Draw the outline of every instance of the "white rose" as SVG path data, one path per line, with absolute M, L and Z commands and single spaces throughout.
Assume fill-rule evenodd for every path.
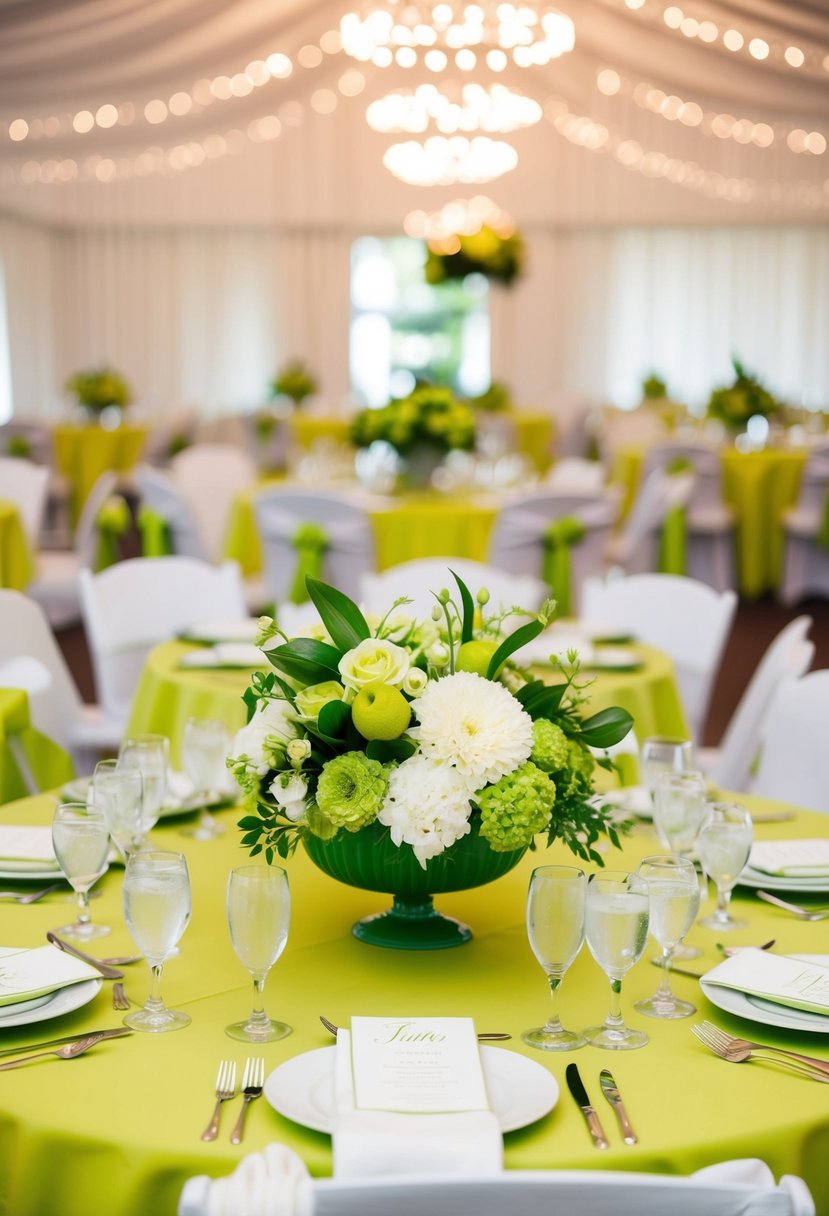
M 286 816 L 293 821 L 300 819 L 305 811 L 305 801 L 308 787 L 307 782 L 301 774 L 294 772 L 279 774 L 271 784 L 269 792 Z
M 356 647 L 346 653 L 339 662 L 339 669 L 343 683 L 349 688 L 359 690 L 368 684 L 378 682 L 397 687 L 402 686 L 408 672 L 410 664 L 409 656 L 406 650 L 387 640 L 370 638 L 364 640 Z
M 411 697 L 416 698 L 424 691 L 429 681 L 426 673 L 417 667 L 412 667 L 407 674 L 403 687 L 403 691 Z
M 250 722 L 237 733 L 233 741 L 230 754 L 231 759 L 246 757 L 249 766 L 262 775 L 272 766 L 270 756 L 273 749 L 284 745 L 297 736 L 298 730 L 293 709 L 287 701 L 274 699 L 260 702 Z
M 310 755 L 312 748 L 309 740 L 296 738 L 290 741 L 287 746 L 287 756 L 289 761 L 293 764 L 301 765 Z

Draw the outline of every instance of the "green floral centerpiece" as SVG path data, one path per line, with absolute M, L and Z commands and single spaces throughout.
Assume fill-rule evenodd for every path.
M 405 398 L 394 399 L 380 409 L 364 409 L 357 414 L 352 425 L 352 441 L 356 447 L 367 447 L 379 440 L 389 443 L 405 460 L 409 483 L 415 488 L 428 485 L 435 467 L 447 452 L 454 449 L 469 450 L 474 446 L 476 434 L 474 413 L 468 404 L 457 399 L 449 388 L 444 386 L 421 385 Z
M 122 375 L 104 364 L 101 368 L 82 370 L 72 375 L 65 383 L 65 391 L 76 398 L 80 405 L 93 414 L 98 415 L 105 409 L 112 407 L 123 410 L 131 403 L 132 397 L 130 386 Z
M 393 909 L 355 925 L 355 935 L 376 945 L 439 949 L 469 939 L 470 931 L 434 911 L 432 894 L 480 885 L 510 870 L 541 835 L 548 845 L 558 838 L 583 859 L 603 864 L 594 842 L 604 833 L 619 843 L 605 809 L 593 796 L 594 748 L 607 748 L 628 734 L 633 719 L 617 707 L 583 718 L 584 695 L 574 654 L 560 684 L 546 686 L 513 661 L 514 653 L 541 633 L 555 614 L 552 600 L 505 638 L 504 621 L 521 609 L 486 616 L 487 592 L 474 599 L 457 575 L 458 602 L 445 589 L 436 594 L 432 617 L 418 621 L 406 612 L 407 599 L 397 600 L 383 618 L 369 619 L 339 590 L 309 578 L 306 586 L 320 617 L 319 626 L 303 637 L 288 638 L 271 618 L 261 618 L 258 642 L 273 671 L 256 673 L 245 696 L 250 718 L 235 739 L 228 763 L 245 796 L 242 843 L 255 855 L 286 857 L 301 843 L 317 866 L 350 885 L 394 894 Z
M 287 362 L 279 370 L 271 384 L 272 395 L 286 397 L 293 401 L 296 406 L 300 406 L 305 398 L 314 394 L 318 388 L 318 383 L 302 360 L 295 359 Z
M 429 284 L 436 285 L 450 279 L 462 279 L 470 274 L 476 273 L 509 286 L 521 275 L 524 256 L 524 243 L 518 232 L 513 231 L 508 234 L 500 234 L 484 223 L 476 232 L 469 234 L 458 233 L 446 238 L 435 239 L 428 242 L 424 276 Z
M 743 430 L 751 417 L 759 415 L 768 419 L 780 413 L 783 407 L 782 403 L 765 388 L 753 374 L 749 373 L 737 359 L 732 359 L 735 376 L 732 385 L 713 390 L 707 409 L 708 417 L 718 420 L 731 430 Z
M 643 399 L 648 400 L 661 400 L 667 397 L 667 387 L 665 381 L 658 377 L 655 373 L 651 373 L 643 382 L 642 387 Z
M 467 398 L 468 404 L 474 409 L 489 413 L 502 413 L 511 409 L 513 403 L 509 388 L 501 381 L 493 380 L 486 391 L 476 396 Z

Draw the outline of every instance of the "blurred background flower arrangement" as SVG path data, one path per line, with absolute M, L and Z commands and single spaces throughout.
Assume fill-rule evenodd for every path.
M 119 410 L 124 410 L 132 400 L 131 388 L 125 378 L 119 372 L 104 364 L 99 368 L 86 369 L 76 372 L 67 379 L 64 388 L 66 393 L 75 398 L 84 409 L 93 414 L 100 414 L 103 410 L 113 407 Z

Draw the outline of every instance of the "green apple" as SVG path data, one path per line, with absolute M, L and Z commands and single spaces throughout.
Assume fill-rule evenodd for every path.
M 455 664 L 456 670 L 474 673 L 485 678 L 492 658 L 498 648 L 498 643 L 494 641 L 482 640 L 472 640 L 461 644 L 457 654 Z
M 366 686 L 358 692 L 352 705 L 352 718 L 355 726 L 361 735 L 368 740 L 380 740 L 387 741 L 399 738 L 408 727 L 411 717 L 410 704 L 398 689 L 386 684 L 375 682 Z

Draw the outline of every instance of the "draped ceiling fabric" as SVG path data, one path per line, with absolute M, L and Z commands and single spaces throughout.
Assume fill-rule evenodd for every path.
M 56 384 L 77 365 L 106 356 L 123 366 L 153 409 L 196 399 L 212 410 L 251 403 L 277 359 L 300 353 L 311 361 L 335 402 L 348 391 L 348 250 L 354 236 L 401 232 L 403 217 L 415 207 L 431 210 L 468 191 L 461 187 L 415 189 L 392 178 L 381 164 L 390 139 L 367 128 L 365 105 L 392 89 L 419 82 L 414 72 L 356 64 L 341 52 L 326 53 L 317 67 L 301 67 L 296 52 L 335 28 L 351 4 L 322 0 L 0 0 L 0 266 L 5 284 L 14 399 L 20 409 L 57 408 Z M 797 327 L 800 359 L 812 399 L 829 394 L 829 358 L 817 327 L 825 331 L 829 154 L 793 153 L 785 138 L 792 128 L 829 134 L 829 6 L 816 0 L 682 0 L 683 12 L 767 41 L 773 51 L 763 62 L 667 28 L 660 0 L 632 11 L 622 0 L 557 0 L 576 25 L 576 50 L 543 68 L 510 68 L 497 78 L 542 102 L 546 115 L 537 126 L 510 137 L 520 156 L 518 169 L 482 189 L 513 214 L 529 241 L 530 275 L 493 305 L 493 365 L 525 399 L 538 400 L 551 385 L 602 395 L 612 390 L 611 362 L 641 363 L 640 349 L 605 325 L 621 271 L 639 278 L 634 292 L 665 308 L 664 272 L 706 264 L 723 275 L 732 310 L 742 282 L 754 285 L 749 263 L 760 256 L 766 277 L 800 308 L 795 316 L 777 300 L 744 296 L 747 357 L 765 352 L 773 325 Z M 235 150 L 195 167 L 100 181 L 30 182 L 32 162 L 101 156 L 128 167 L 149 147 L 164 149 L 232 131 Z M 692 178 L 680 184 L 624 166 L 613 152 L 595 152 L 569 142 L 553 122 L 565 110 L 605 126 L 613 139 L 761 188 L 752 201 L 728 201 Z M 231 76 L 276 51 L 294 60 L 292 75 L 154 126 L 143 119 L 144 105 L 221 74 Z M 647 111 L 634 101 L 634 88 L 642 82 L 713 112 L 770 124 L 776 132 L 772 148 L 747 146 Z M 13 143 L 7 124 L 130 102 L 137 112 L 131 125 Z M 266 114 L 280 117 L 283 133 L 271 143 L 249 140 L 248 125 Z M 538 350 L 538 316 L 573 338 L 566 348 Z M 366 84 L 358 96 L 341 96 L 337 84 L 357 66 Z M 596 86 L 602 69 L 617 71 L 624 87 L 607 97 Z M 688 243 L 699 224 L 723 234 L 703 250 Z M 316 114 L 311 100 L 318 90 L 333 91 L 335 112 Z M 795 380 L 775 346 L 769 375 Z M 781 55 L 791 45 L 807 53 L 803 67 L 791 68 Z M 711 314 L 710 299 L 692 286 L 700 317 Z M 693 352 L 672 352 L 687 363 L 686 386 L 693 374 Z M 765 244 L 747 228 L 771 225 Z M 746 229 L 742 243 L 727 238 L 737 225 Z M 669 235 L 682 230 L 686 243 L 681 251 Z M 727 365 L 727 335 L 716 366 Z

